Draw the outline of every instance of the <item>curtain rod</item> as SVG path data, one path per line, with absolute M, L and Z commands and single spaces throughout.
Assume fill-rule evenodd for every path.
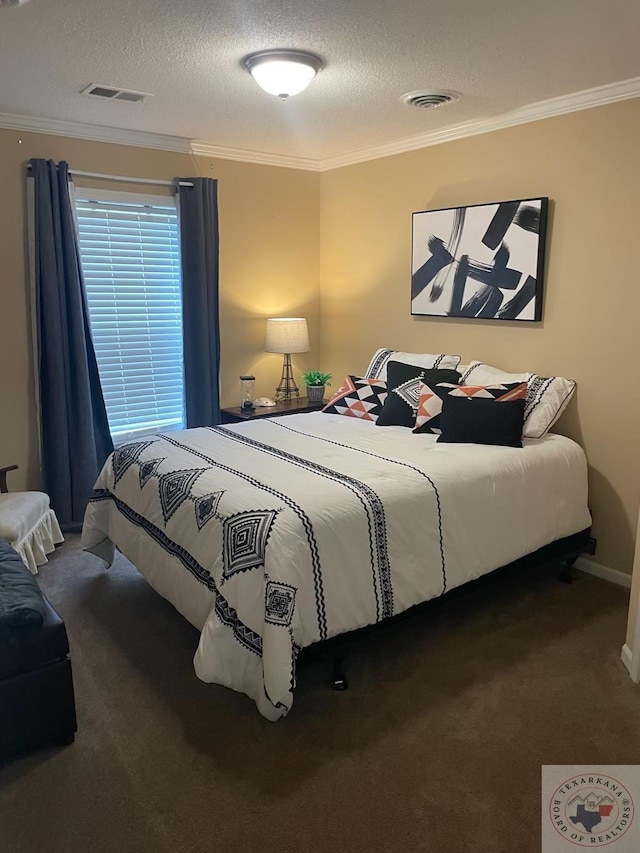
M 193 183 L 184 181 L 172 181 L 130 177 L 113 175 L 83 171 L 73 170 L 69 169 L 69 174 L 81 177 L 88 177 L 111 181 L 115 181 L 138 184 L 148 184 L 173 187 L 177 182 L 179 186 L 186 186 L 193 187 Z M 27 163 L 27 169 L 31 169 L 31 164 Z

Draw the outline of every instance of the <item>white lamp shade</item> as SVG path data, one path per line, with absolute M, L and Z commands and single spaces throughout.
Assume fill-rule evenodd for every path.
M 283 99 L 302 92 L 316 75 L 316 69 L 297 60 L 283 59 L 268 59 L 251 68 L 250 73 L 261 88 L 268 93 Z
M 265 350 L 269 352 L 287 354 L 307 352 L 310 350 L 307 323 L 306 318 L 275 318 L 267 320 L 267 329 Z

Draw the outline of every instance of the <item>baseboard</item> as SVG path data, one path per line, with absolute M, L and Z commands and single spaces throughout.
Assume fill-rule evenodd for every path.
M 622 661 L 631 675 L 633 671 L 632 668 L 632 654 L 631 650 L 627 644 L 624 644 L 622 648 L 621 655 Z
M 579 557 L 575 564 L 575 568 L 579 570 L 624 587 L 631 588 L 631 575 L 597 563 L 583 557 Z

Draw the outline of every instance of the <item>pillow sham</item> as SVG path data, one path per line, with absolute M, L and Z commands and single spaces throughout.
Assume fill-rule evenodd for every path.
M 453 396 L 447 393 L 444 398 L 440 420 L 441 434 L 436 441 L 448 443 L 468 443 L 517 447 L 522 447 L 522 436 L 526 402 L 524 398 L 502 402 L 497 400 L 480 397 Z
M 445 395 L 479 399 L 483 398 L 500 402 L 504 402 L 526 398 L 527 388 L 527 382 L 507 384 L 497 384 L 482 386 L 469 385 L 465 386 L 443 383 L 433 386 L 422 382 L 414 430 L 415 433 L 432 433 L 437 434 L 441 433 L 440 420 Z
M 528 387 L 525 410 L 525 419 L 523 435 L 530 438 L 539 438 L 545 435 L 561 416 L 576 389 L 576 381 L 560 377 L 544 377 L 530 373 L 512 374 L 478 361 L 472 361 L 459 384 L 478 384 L 527 382 Z
M 460 363 L 461 357 L 456 355 L 417 353 L 413 353 L 388 349 L 378 349 L 374 354 L 365 373 L 365 378 L 374 378 L 387 381 L 387 366 L 390 360 L 402 363 L 432 369 L 456 369 Z
M 420 395 L 421 384 L 428 384 L 432 386 L 442 382 L 446 382 L 456 385 L 461 375 L 457 371 L 450 369 L 429 369 L 416 365 L 412 365 L 394 361 L 389 361 L 387 367 L 387 388 L 388 394 L 377 421 L 377 426 L 385 426 L 394 425 L 412 428 L 415 424 Z
M 358 376 L 348 375 L 336 393 L 328 402 L 321 412 L 357 417 L 361 419 L 376 422 L 387 396 L 387 383 L 379 380 L 363 378 Z

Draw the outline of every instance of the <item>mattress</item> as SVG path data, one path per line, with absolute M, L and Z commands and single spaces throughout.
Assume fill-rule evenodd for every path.
M 305 646 L 389 617 L 509 563 L 549 543 L 587 528 L 591 522 L 587 506 L 587 463 L 582 448 L 566 437 L 552 433 L 516 448 L 438 443 L 436 437 L 399 427 L 381 427 L 353 418 L 317 412 L 251 421 L 237 425 L 172 432 L 116 448 L 102 470 L 86 512 L 82 546 L 110 562 L 116 545 L 160 593 L 201 632 L 194 663 L 198 677 L 248 694 L 266 718 L 276 721 L 292 708 L 297 654 Z

